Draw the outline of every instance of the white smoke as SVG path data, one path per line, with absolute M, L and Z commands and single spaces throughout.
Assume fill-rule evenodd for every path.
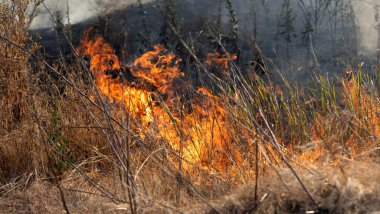
M 376 27 L 375 17 L 376 11 L 376 6 L 379 6 L 379 13 L 380 13 L 380 0 L 333 0 L 332 6 L 335 2 L 333 1 L 351 2 L 353 6 L 356 19 L 355 23 L 359 28 L 359 38 L 360 50 L 361 54 L 365 55 L 372 56 L 376 53 L 377 49 L 377 45 L 378 33 Z M 259 7 L 262 2 L 266 2 L 270 7 L 273 13 L 278 13 L 281 11 L 281 7 L 283 3 L 283 0 L 234 0 L 235 5 L 238 9 L 237 14 L 242 13 L 245 11 L 252 9 L 252 5 L 256 4 L 255 7 Z M 298 10 L 298 8 L 297 4 L 299 0 L 292 0 L 290 2 L 293 9 Z M 310 6 L 311 2 L 315 2 L 315 0 L 303 0 L 306 6 Z M 303 15 L 298 11 L 297 12 L 297 20 L 301 20 Z M 262 29 L 267 27 L 258 26 Z M 354 23 L 344 23 L 350 25 Z
M 112 12 L 113 10 L 120 9 L 129 5 L 136 4 L 138 0 L 45 0 L 45 4 L 51 13 L 55 14 L 59 14 L 62 18 L 63 23 L 67 23 L 69 16 L 71 24 L 75 24 L 97 16 L 97 15 Z M 362 53 L 372 55 L 376 53 L 377 45 L 377 40 L 378 34 L 376 29 L 375 16 L 375 11 L 376 5 L 380 5 L 380 0 L 345 0 L 352 2 L 354 7 L 357 25 L 360 27 L 360 48 Z M 33 21 L 31 27 L 32 29 L 41 28 L 50 28 L 54 26 L 53 22 L 50 15 L 44 6 L 40 6 L 40 13 Z M 234 3 L 237 9 L 237 14 L 248 13 L 247 11 L 251 8 L 252 4 L 251 0 L 234 0 Z M 269 0 L 272 9 L 281 6 L 282 1 L 276 0 Z M 153 0 L 142 0 L 143 3 L 151 2 Z M 254 3 L 259 4 L 260 1 L 256 0 Z M 295 7 L 297 0 L 293 1 Z M 182 0 L 177 0 L 179 4 Z
M 356 17 L 358 24 L 360 27 L 360 40 L 361 50 L 362 54 L 367 54 L 372 55 L 376 53 L 377 48 L 377 44 L 378 34 L 376 28 L 375 18 L 376 10 L 376 5 L 380 6 L 380 0 L 353 0 L 355 11 Z
M 54 26 L 54 22 L 52 21 L 51 16 L 48 10 L 56 16 L 58 13 L 62 18 L 64 24 L 68 23 L 69 18 L 71 24 L 75 24 L 83 21 L 97 16 L 97 15 L 111 12 L 114 10 L 122 8 L 137 2 L 136 0 L 45 0 L 45 4 L 48 9 L 46 9 L 43 5 L 39 8 L 40 12 L 38 16 L 34 19 L 31 25 L 31 29 L 42 28 L 50 28 Z M 143 1 L 144 4 L 147 0 Z

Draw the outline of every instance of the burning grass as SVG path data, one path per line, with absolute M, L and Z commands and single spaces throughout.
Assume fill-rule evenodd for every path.
M 362 185 L 365 179 L 354 171 L 360 168 L 379 167 L 370 161 L 376 160 L 379 131 L 378 71 L 372 76 L 360 67 L 347 78 L 340 78 L 340 83 L 334 83 L 322 75 L 316 76 L 314 86 L 307 88 L 288 82 L 284 77 L 278 85 L 255 74 L 246 74 L 235 64 L 236 56 L 225 51 L 209 53 L 203 60 L 192 54 L 195 67 L 204 73 L 212 84 L 196 87 L 184 78 L 186 72 L 181 69 L 183 59 L 162 45 L 155 45 L 151 50 L 144 53 L 127 66 L 123 64 L 110 44 L 102 37 L 87 30 L 76 50 L 75 60 L 69 65 L 64 58 L 51 65 L 31 54 L 35 50 L 28 47 L 28 51 L 21 49 L 28 38 L 20 16 L 13 14 L 21 22 L 8 29 L 0 28 L 2 39 L 0 43 L 7 50 L 0 58 L 4 65 L 0 70 L 2 115 L 0 146 L 0 175 L 1 189 L 0 208 L 12 197 L 20 198 L 21 203 L 32 199 L 33 194 L 44 195 L 35 185 L 43 185 L 43 189 L 54 189 L 53 198 L 60 198 L 66 209 L 78 209 L 89 212 L 89 203 L 103 203 L 97 207 L 102 211 L 127 210 L 134 212 L 170 210 L 174 212 L 185 211 L 196 202 L 195 212 L 201 210 L 210 212 L 277 211 L 290 211 L 325 210 L 341 212 L 347 204 L 352 212 L 359 210 L 355 205 L 365 201 L 376 201 L 377 185 L 372 193 Z M 360 183 L 345 174 L 344 184 L 335 180 L 333 173 L 337 169 L 348 170 L 354 179 L 363 179 Z M 26 210 L 39 212 L 57 210 L 57 204 L 49 204 L 39 207 L 34 204 Z M 245 193 L 230 196 L 227 201 L 220 199 L 220 195 L 226 195 L 246 185 L 250 186 Z M 26 4 L 19 4 L 18 8 L 22 14 Z M 23 34 L 4 34 L 12 31 L 21 31 Z M 375 180 L 379 175 L 368 175 L 368 179 Z M 267 66 L 275 67 L 267 60 L 263 68 Z M 6 5 L 1 4 L 1 10 L 7 11 Z M 217 75 L 209 70 L 220 71 L 221 75 Z M 82 199 L 83 203 L 75 202 L 76 197 Z M 316 166 L 324 166 L 311 170 L 304 170 Z M 34 64 L 34 71 L 30 68 L 31 60 Z M 23 191 L 27 196 L 16 195 Z M 336 204 L 330 204 L 332 196 Z M 355 200 L 346 199 L 355 195 Z M 320 182 L 326 178 L 328 184 Z M 19 35 L 14 38 L 8 35 Z
M 236 165 L 242 162 L 240 155 L 233 145 L 229 144 L 231 135 L 227 132 L 228 124 L 226 120 L 224 107 L 220 98 L 213 96 L 211 92 L 205 88 L 191 89 L 189 93 L 193 93 L 191 97 L 181 97 L 181 87 L 190 87 L 184 83 L 173 87 L 174 80 L 184 75 L 177 65 L 180 61 L 175 55 L 159 45 L 154 46 L 154 51 L 147 52 L 133 62 L 133 66 L 122 71 L 119 60 L 110 47 L 102 38 L 95 34 L 94 39 L 90 39 L 87 32 L 79 47 L 79 53 L 90 55 L 90 71 L 94 76 L 101 93 L 111 100 L 116 100 L 124 105 L 126 114 L 130 115 L 132 121 L 131 129 L 144 141 L 148 139 L 158 142 L 162 141 L 168 143 L 173 153 L 178 154 L 181 167 L 189 170 L 193 164 L 209 170 L 224 171 L 231 165 Z M 136 79 L 137 83 L 128 82 L 123 76 L 131 76 Z M 106 74 L 116 70 L 117 74 L 116 78 Z M 154 87 L 150 91 L 149 84 Z M 185 106 L 181 98 L 186 100 Z

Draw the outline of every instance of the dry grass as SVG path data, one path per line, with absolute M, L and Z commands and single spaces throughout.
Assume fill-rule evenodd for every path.
M 40 157 L 38 150 L 39 138 L 36 134 L 36 127 L 32 120 L 30 92 L 29 82 L 28 55 L 18 48 L 10 45 L 2 41 L 0 44 L 2 50 L 0 54 L 0 86 L 1 101 L 0 106 L 2 110 L 0 113 L 1 122 L 0 127 L 0 135 L 2 136 L 0 140 L 0 150 L 1 154 L 0 161 L 0 179 L 11 178 L 32 170 Z M 12 4 L 0 3 L 0 29 L 1 35 L 7 37 L 24 48 L 25 42 L 29 40 L 29 36 L 25 28 L 24 15 L 24 11 L 27 5 L 27 1 L 17 1 Z
M 217 156 L 223 167 L 211 168 L 212 164 L 196 162 L 188 172 L 181 167 L 187 160 L 163 138 L 155 137 L 156 129 L 145 130 L 141 122 L 132 119 L 126 122 L 129 115 L 118 102 L 111 102 L 101 94 L 79 55 L 71 64 L 66 64 L 63 58 L 50 66 L 30 55 L 37 52 L 37 47 L 30 39 L 26 29 L 27 19 L 24 15 L 28 0 L 0 2 L 0 35 L 8 40 L 0 40 L 0 68 L 0 201 L 0 210 L 5 213 L 26 212 L 40 213 L 63 212 L 65 203 L 68 210 L 81 213 L 96 212 L 139 212 L 238 213 L 253 212 L 266 213 L 301 212 L 317 210 L 287 164 L 289 160 L 321 211 L 340 213 L 354 213 L 379 210 L 379 186 L 376 182 L 379 178 L 376 147 L 378 143 L 380 119 L 379 100 L 370 77 L 360 67 L 351 81 L 342 80 L 341 89 L 322 76 L 318 76 L 314 87 L 306 91 L 295 84 L 291 84 L 284 79 L 282 88 L 255 76 L 244 76 L 237 66 L 230 62 L 230 73 L 239 80 L 220 80 L 211 76 L 218 95 L 213 101 L 217 100 L 225 104 L 224 112 L 228 127 L 226 134 L 233 152 Z M 256 173 L 259 173 L 258 200 L 254 198 Z M 199 69 L 209 72 L 194 55 Z M 309 171 L 295 163 L 304 162 Z M 213 114 L 211 107 L 205 114 Z M 172 120 L 167 126 L 176 126 Z M 152 128 L 164 124 L 152 124 Z M 163 113 L 171 114 L 170 110 Z
M 379 163 L 375 162 L 369 162 L 356 161 L 348 163 L 346 166 L 334 167 L 326 163 L 319 163 L 310 167 L 312 173 L 300 170 L 298 170 L 300 175 L 315 198 L 320 206 L 320 213 L 365 213 L 378 212 L 380 208 L 379 204 L 380 198 L 378 197 L 380 189 L 378 182 L 376 181 L 380 174 L 378 173 Z M 246 186 L 236 193 L 223 197 L 223 200 L 215 202 L 216 208 L 224 213 L 243 213 L 247 212 L 268 213 L 304 213 L 307 211 L 317 211 L 307 198 L 303 191 L 292 177 L 292 173 L 285 169 L 281 173 L 283 179 L 288 189 L 276 179 L 276 175 L 270 173 L 260 180 L 260 193 L 257 204 L 255 204 L 254 189 L 250 184 Z M 214 211 L 205 211 L 209 213 L 214 213 Z M 204 207 L 198 210 L 205 210 Z
M 175 208 L 174 204 L 161 201 L 164 205 L 153 202 L 140 201 L 139 212 L 150 213 L 174 213 L 178 211 L 188 213 L 290 213 L 304 213 L 308 211 L 317 211 L 293 177 L 292 173 L 284 167 L 281 171 L 281 175 L 287 187 L 277 179 L 277 175 L 272 172 L 268 172 L 265 177 L 260 178 L 259 196 L 256 203 L 254 196 L 255 188 L 253 184 L 247 184 L 228 194 L 209 201 L 214 210 L 200 200 L 193 197 L 187 196 L 182 208 Z M 320 210 L 324 213 L 374 213 L 380 211 L 380 187 L 378 182 L 380 165 L 376 162 L 360 161 L 355 161 L 338 168 L 325 163 L 318 163 L 309 168 L 312 173 L 298 169 L 299 174 L 305 182 L 320 206 Z M 2 213 L 20 213 L 24 212 L 41 213 L 63 212 L 58 188 L 47 181 L 39 180 L 33 182 L 29 187 L 23 190 L 17 190 L 0 196 L 0 206 Z M 96 189 L 79 176 L 67 175 L 61 182 L 69 209 L 79 213 L 123 213 L 129 209 L 129 205 L 124 203 L 114 204 L 108 199 L 97 195 Z M 102 184 L 112 186 L 109 176 L 105 176 L 97 179 L 102 181 Z

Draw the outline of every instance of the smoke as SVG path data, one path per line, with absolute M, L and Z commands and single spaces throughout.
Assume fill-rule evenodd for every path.
M 359 48 L 360 54 L 372 56 L 376 53 L 377 49 L 377 45 L 378 33 L 376 29 L 375 17 L 376 13 L 376 6 L 379 6 L 379 12 L 380 14 L 380 0 L 339 0 L 347 3 L 351 2 L 352 3 L 355 15 L 355 24 L 358 26 L 359 40 L 360 47 Z M 264 8 L 262 8 L 263 2 L 270 6 L 271 11 L 275 14 L 280 12 L 283 1 L 281 0 L 257 0 L 253 1 L 249 0 L 236 0 L 234 2 L 239 14 L 239 13 L 243 13 L 248 10 L 248 14 L 253 7 L 256 7 L 256 10 L 260 15 L 260 11 L 264 11 Z M 294 1 L 290 1 L 291 6 L 296 12 L 296 21 L 302 20 L 302 13 L 298 9 L 297 0 L 292 0 Z M 322 27 L 329 28 L 327 20 Z M 310 6 L 310 1 L 304 1 L 306 6 Z M 350 25 L 354 23 L 341 23 L 344 25 Z M 324 18 L 326 19 L 329 17 L 325 16 Z M 240 21 L 245 19 L 243 17 Z M 261 14 L 261 15 L 265 16 L 265 14 Z M 259 26 L 259 28 L 264 28 L 260 26 Z M 266 29 L 269 26 L 265 26 Z
M 45 0 L 45 4 L 48 10 L 43 6 L 43 5 L 39 8 L 40 12 L 38 16 L 34 19 L 31 25 L 31 29 L 42 28 L 50 28 L 54 26 L 54 22 L 52 21 L 51 16 L 48 11 L 49 10 L 53 15 L 54 13 L 55 18 L 60 17 L 62 22 L 66 25 L 70 19 L 70 24 L 75 24 L 89 19 L 97 16 L 97 15 L 111 12 L 114 10 L 126 7 L 137 2 L 136 0 Z M 144 0 L 141 2 L 145 3 L 150 0 Z
M 376 5 L 380 6 L 378 0 L 357 0 L 353 2 L 355 10 L 356 19 L 360 28 L 360 36 L 361 54 L 370 55 L 375 55 L 377 48 L 377 44 L 378 34 L 376 28 L 375 18 L 376 10 Z
M 76 24 L 95 17 L 100 14 L 110 13 L 115 10 L 124 8 L 137 3 L 137 0 L 49 0 L 45 0 L 45 4 L 49 10 L 54 16 L 59 17 L 64 24 L 70 20 L 70 24 Z M 273 19 L 272 28 L 275 26 L 276 17 L 280 12 L 283 1 L 277 0 L 232 0 L 233 6 L 236 11 L 240 27 L 248 29 L 252 29 L 252 9 L 256 10 L 257 14 L 259 33 L 264 39 L 276 30 L 272 29 L 265 20 L 266 18 Z M 379 4 L 378 0 L 340 0 L 343 1 L 351 1 L 353 5 L 356 18 L 355 21 L 359 31 L 359 49 L 361 54 L 371 56 L 375 55 L 377 48 L 377 39 L 378 35 L 375 22 L 376 4 Z M 181 9 L 181 4 L 186 5 L 187 8 L 182 8 L 183 12 L 195 11 L 191 17 L 194 21 L 197 13 L 201 16 L 205 14 L 205 10 L 210 11 L 220 6 L 213 4 L 209 4 L 201 0 L 188 0 L 188 2 L 193 2 L 191 5 L 183 3 L 186 1 L 177 0 L 176 3 Z M 32 21 L 31 29 L 42 28 L 50 28 L 54 26 L 52 19 L 46 9 L 42 5 L 40 14 Z M 297 14 L 298 27 L 296 26 L 298 33 L 303 30 L 301 25 L 303 17 L 298 8 L 297 4 L 298 0 L 293 0 L 291 5 Z M 266 3 L 270 8 L 270 14 L 267 14 L 264 8 Z M 151 0 L 142 0 L 143 3 L 153 2 Z M 329 29 L 328 23 L 326 21 L 324 28 Z M 310 1 L 304 1 L 306 5 Z M 228 22 L 228 17 L 224 21 Z M 353 23 L 345 23 L 349 25 Z M 222 1 L 214 1 L 217 2 L 224 2 Z

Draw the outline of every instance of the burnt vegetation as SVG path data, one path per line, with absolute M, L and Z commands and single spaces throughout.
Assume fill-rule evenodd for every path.
M 69 0 L 64 11 L 53 12 L 43 0 L 13 0 L 0 3 L 0 151 L 0 212 L 11 213 L 25 212 L 42 213 L 60 212 L 193 213 L 359 213 L 380 211 L 379 173 L 380 101 L 379 60 L 376 54 L 363 54 L 361 47 L 361 33 L 355 9 L 355 0 L 302 0 L 292 1 L 244 0 L 176 1 L 172 0 L 138 1 L 127 6 L 100 12 L 97 16 L 78 23 L 72 23 Z M 35 30 L 31 28 L 33 19 L 41 12 L 51 18 L 55 27 Z M 379 6 L 368 1 L 373 8 L 373 22 L 379 31 Z

